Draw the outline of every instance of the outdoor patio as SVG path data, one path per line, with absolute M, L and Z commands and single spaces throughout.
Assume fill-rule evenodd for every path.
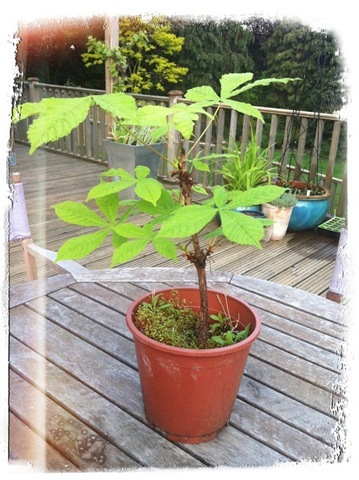
M 238 246 L 223 240 L 213 255 L 209 267 L 214 271 L 224 271 L 270 281 L 293 287 L 322 296 L 326 294 L 333 271 L 338 241 L 332 237 L 320 235 L 315 231 L 306 231 L 287 234 L 283 240 L 279 241 L 262 242 L 263 250 L 248 246 Z M 81 228 L 65 224 L 56 217 L 52 206 L 65 200 L 73 200 L 84 201 L 89 188 L 98 182 L 99 174 L 106 170 L 106 166 L 94 162 L 86 161 L 40 149 L 30 157 L 27 145 L 16 144 L 16 165 L 10 167 L 10 173 L 17 171 L 21 173 L 25 191 L 30 226 L 34 242 L 50 250 L 57 250 L 64 241 Z M 26 281 L 20 242 L 10 244 L 9 272 L 11 285 Z M 146 249 L 143 255 L 126 264 L 126 266 L 155 267 L 173 266 L 172 262 L 161 257 L 153 249 Z M 111 247 L 108 243 L 89 257 L 79 262 L 91 270 L 109 267 L 111 259 Z M 39 263 L 38 268 L 39 276 L 52 276 L 56 271 Z M 188 267 L 187 261 L 183 258 L 177 266 Z M 141 225 L 142 219 L 140 215 L 133 220 Z

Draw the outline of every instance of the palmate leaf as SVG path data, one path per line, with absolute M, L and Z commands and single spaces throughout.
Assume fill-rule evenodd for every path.
M 85 205 L 79 202 L 70 201 L 66 201 L 61 203 L 54 206 L 53 207 L 57 216 L 62 220 L 67 223 L 75 225 L 92 227 L 93 226 L 103 227 L 108 225 L 105 219 L 101 218 L 101 217 L 91 210 Z
M 103 214 L 111 224 L 115 224 L 114 223 L 117 217 L 119 205 L 119 201 L 117 193 L 113 193 L 104 197 L 100 197 L 96 199 L 96 203 L 100 209 Z
M 94 233 L 87 234 L 67 240 L 59 249 L 55 261 L 57 262 L 61 260 L 75 260 L 80 259 L 85 257 L 101 246 L 106 237 L 110 231 L 108 227 L 107 229 L 102 229 Z
M 33 121 L 28 130 L 28 138 L 31 145 L 30 154 L 43 144 L 54 141 L 67 135 L 76 127 L 84 121 L 87 115 L 92 102 L 92 97 L 89 96 L 80 98 L 49 98 L 41 100 L 40 104 L 39 117 Z

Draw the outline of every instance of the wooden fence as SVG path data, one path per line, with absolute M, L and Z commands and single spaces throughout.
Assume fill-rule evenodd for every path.
M 218 122 L 208 127 L 208 117 L 202 115 L 195 126 L 194 137 L 191 141 L 186 141 L 173 134 L 167 154 L 172 161 L 181 146 L 187 152 L 192 148 L 191 155 L 201 154 L 206 155 L 214 153 L 220 154 L 235 143 L 242 149 L 246 147 L 251 129 L 255 132 L 257 143 L 268 150 L 268 157 L 278 168 L 278 172 L 283 178 L 300 179 L 304 181 L 313 181 L 319 177 L 320 185 L 331 190 L 331 201 L 330 212 L 342 217 L 346 214 L 347 202 L 347 176 L 346 159 L 341 159 L 342 165 L 340 178 L 334 177 L 334 168 L 338 160 L 339 142 L 345 140 L 345 122 L 337 115 L 331 114 L 258 107 L 265 120 L 264 125 L 260 120 L 256 121 L 227 107 L 220 108 Z M 85 121 L 65 138 L 47 145 L 48 149 L 64 154 L 98 162 L 107 162 L 106 152 L 102 140 L 108 136 L 108 127 L 105 113 L 96 106 L 91 109 Z M 21 102 L 35 102 L 47 97 L 77 97 L 104 93 L 104 91 L 45 84 L 39 83 L 37 78 L 31 78 L 22 85 Z M 168 105 L 178 102 L 186 102 L 181 92 L 170 92 L 169 96 L 134 95 L 138 103 Z M 196 182 L 207 186 L 221 183 L 222 179 L 217 172 L 219 163 L 211 160 L 211 173 L 198 172 Z M 26 133 L 29 125 L 29 120 L 24 120 L 15 126 L 15 141 L 27 143 Z M 158 175 L 162 178 L 168 177 L 167 165 L 161 162 Z M 305 177 L 299 178 L 304 173 Z

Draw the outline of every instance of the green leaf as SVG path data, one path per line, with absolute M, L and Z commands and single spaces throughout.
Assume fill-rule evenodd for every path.
M 225 188 L 223 187 L 214 187 L 213 190 L 213 194 L 215 205 L 219 208 L 224 207 L 226 204 L 228 200 L 228 194 Z
M 118 264 L 127 262 L 131 260 L 141 253 L 146 246 L 148 242 L 148 238 L 142 238 L 125 242 L 117 248 L 114 249 L 114 251 L 111 265 L 112 267 Z
M 213 219 L 216 214 L 216 209 L 205 207 L 201 205 L 191 205 L 180 208 L 166 221 L 164 221 L 160 230 L 157 235 L 157 238 L 163 237 L 180 238 L 184 238 L 199 232 Z
M 250 104 L 233 100 L 226 100 L 225 103 L 232 108 L 238 112 L 247 115 L 251 116 L 258 119 L 264 123 L 264 120 L 262 115 L 260 111 L 255 107 Z
M 203 187 L 199 185 L 193 185 L 192 188 L 193 191 L 204 195 L 208 195 L 208 194 L 207 190 Z
M 39 117 L 33 121 L 28 130 L 28 138 L 31 145 L 30 154 L 43 144 L 54 141 L 67 135 L 76 127 L 85 120 L 92 102 L 92 97 L 88 96 L 79 98 L 48 98 L 41 100 L 39 107 Z
M 187 105 L 183 104 L 176 104 L 171 107 L 173 113 L 172 114 L 170 122 L 170 126 L 172 126 L 182 134 L 184 138 L 188 139 L 192 136 L 193 128 L 195 123 L 198 119 L 198 114 L 193 112 Z
M 232 73 L 223 75 L 220 80 L 221 88 L 221 99 L 224 103 L 229 98 L 234 96 L 237 94 L 235 90 L 241 85 L 253 79 L 253 73 L 247 73 Z
M 270 79 L 265 79 L 257 80 L 254 82 L 246 85 L 237 91 L 236 94 L 243 93 L 243 92 L 259 86 L 267 86 L 273 83 L 279 83 L 286 84 L 292 81 L 297 81 L 302 79 L 298 78 L 278 78 L 280 79 L 272 78 L 268 78 Z
M 136 180 L 133 178 L 129 179 L 121 179 L 116 181 L 108 182 L 102 182 L 92 188 L 89 192 L 87 197 L 87 201 L 91 199 L 95 199 L 107 196 L 111 194 L 117 193 L 130 187 L 136 183 Z
M 21 105 L 20 105 L 13 109 L 13 114 L 12 119 L 13 123 L 16 123 L 31 116 L 38 114 L 45 109 L 45 108 L 42 102 L 39 102 L 35 103 L 25 103 Z
M 93 96 L 94 102 L 104 110 L 112 115 L 121 119 L 136 122 L 137 120 L 137 108 L 135 99 L 131 96 L 122 92 L 118 93 L 114 93 L 101 95 L 97 95 Z
M 185 98 L 193 102 L 202 102 L 206 101 L 206 102 L 210 101 L 211 103 L 212 104 L 220 102 L 220 98 L 213 89 L 212 87 L 208 86 L 202 86 L 200 87 L 195 87 L 191 89 L 189 89 L 185 95 Z
M 136 185 L 134 190 L 137 196 L 144 200 L 145 200 L 155 205 L 160 197 L 162 192 L 163 188 L 162 184 L 156 180 L 152 178 L 141 178 L 137 180 Z
M 146 126 L 161 127 L 167 126 L 167 118 L 171 113 L 171 109 L 168 107 L 157 105 L 147 105 L 138 109 L 137 117 L 138 125 Z
M 166 258 L 167 258 L 171 259 L 176 262 L 178 261 L 177 254 L 177 249 L 175 244 L 170 240 L 166 238 L 153 238 L 153 243 L 158 253 Z
M 74 238 L 68 240 L 62 245 L 58 251 L 55 262 L 62 260 L 73 260 L 80 259 L 85 257 L 101 246 L 101 245 L 110 231 L 110 229 L 103 229 L 93 233 L 87 234 Z
M 119 201 L 117 193 L 113 193 L 104 197 L 100 197 L 96 199 L 96 203 L 100 209 L 103 214 L 112 225 L 115 222 L 117 217 L 119 205 Z
M 270 202 L 275 199 L 279 197 L 286 189 L 275 185 L 264 185 L 252 188 L 245 191 L 234 191 L 228 192 L 228 199 L 230 202 L 227 206 L 228 209 L 232 209 L 238 206 L 248 206 L 257 205 Z
M 135 174 L 137 179 L 142 179 L 148 177 L 148 176 L 150 173 L 150 168 L 146 167 L 148 166 L 141 165 L 137 165 L 139 166 L 135 167 Z
M 223 209 L 220 209 L 220 215 L 223 235 L 230 240 L 238 244 L 251 245 L 261 248 L 260 240 L 263 238 L 264 232 L 262 224 L 256 219 L 244 214 Z
M 198 159 L 194 159 L 193 162 L 193 164 L 196 169 L 196 170 L 201 171 L 210 172 L 210 170 L 208 164 Z
M 101 173 L 100 177 L 119 177 L 126 180 L 131 180 L 135 181 L 135 180 L 134 176 L 130 174 L 127 170 L 120 168 L 113 168 Z
M 171 193 L 163 188 L 160 197 L 155 205 L 152 203 L 145 200 L 139 200 L 136 204 L 137 208 L 142 212 L 149 214 L 149 215 L 161 218 L 162 221 L 167 218 L 176 210 L 183 207 L 177 203 L 175 203 L 171 194 Z
M 54 206 L 53 207 L 57 216 L 65 222 L 76 225 L 83 226 L 100 226 L 98 227 L 108 226 L 108 223 L 85 205 L 81 203 L 72 201 L 66 201 L 61 203 Z
M 117 235 L 127 238 L 142 238 L 148 236 L 144 230 L 140 227 L 134 224 L 129 223 L 131 224 L 121 224 L 115 227 L 114 230 L 115 231 Z

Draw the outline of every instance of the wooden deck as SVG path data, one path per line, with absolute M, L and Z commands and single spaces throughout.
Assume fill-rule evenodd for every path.
M 87 272 L 85 276 L 57 275 L 47 279 L 12 286 L 10 290 L 9 355 L 10 426 L 9 431 L 9 463 L 18 468 L 25 466 L 27 473 L 34 472 L 137 472 L 143 473 L 149 469 L 169 468 L 174 469 L 202 468 L 215 467 L 232 467 L 224 473 L 248 477 L 246 468 L 305 464 L 313 466 L 334 465 L 342 462 L 345 452 L 346 391 L 344 345 L 348 338 L 348 322 L 343 305 L 306 292 L 299 292 L 287 286 L 239 275 L 213 273 L 209 282 L 211 287 L 248 302 L 258 311 L 262 324 L 260 336 L 252 347 L 229 422 L 212 441 L 200 444 L 185 444 L 168 440 L 162 431 L 146 420 L 133 340 L 125 321 L 126 312 L 131 302 L 140 295 L 162 288 L 176 288 L 194 280 L 194 272 L 178 274 L 178 269 L 152 269 L 148 272 L 134 268 L 131 275 L 114 275 L 115 271 Z M 146 354 L 146 365 L 157 367 L 156 362 L 172 376 L 177 367 L 171 358 L 156 360 Z M 195 361 L 192 368 L 187 366 L 191 378 L 198 379 L 200 368 Z M 267 472 L 276 475 L 278 470 Z
M 259 251 L 256 247 L 234 245 L 227 241 L 221 243 L 214 254 L 209 267 L 214 271 L 225 271 L 270 281 L 290 286 L 322 296 L 326 293 L 332 275 L 337 247 L 337 240 L 330 237 L 322 236 L 313 231 L 288 233 L 282 241 L 262 242 L 263 249 Z M 84 201 L 89 188 L 98 182 L 99 175 L 107 166 L 97 164 L 42 150 L 37 151 L 31 157 L 28 153 L 28 146 L 17 145 L 16 150 L 17 165 L 10 167 L 10 172 L 19 171 L 23 180 L 30 224 L 33 240 L 38 244 L 52 250 L 57 250 L 62 243 L 81 228 L 65 224 L 56 217 L 51 206 L 67 199 Z M 9 263 L 10 285 L 26 281 L 20 243 L 12 243 L 9 249 Z M 158 267 L 173 266 L 173 263 L 160 256 L 152 249 L 148 248 L 141 257 L 129 262 L 126 266 Z M 110 267 L 111 245 L 105 244 L 98 252 L 79 262 L 91 270 Z M 55 271 L 39 264 L 39 276 L 53 275 Z M 184 259 L 179 262 L 179 267 L 186 267 L 188 262 Z M 137 216 L 135 222 L 140 225 L 145 217 Z

